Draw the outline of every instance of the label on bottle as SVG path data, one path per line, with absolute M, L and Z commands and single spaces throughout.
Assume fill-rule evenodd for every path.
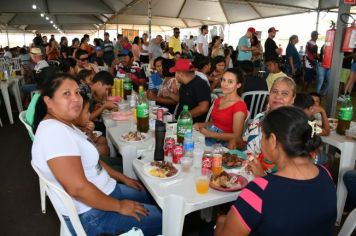
M 340 120 L 351 121 L 353 116 L 353 109 L 350 107 L 342 107 L 341 109 L 340 107 L 339 118 Z
M 184 150 L 185 152 L 189 151 L 193 151 L 194 149 L 194 141 L 190 140 L 192 141 L 187 141 L 185 138 L 184 143 Z
M 184 137 L 186 133 L 191 132 L 192 132 L 192 125 L 189 119 L 183 119 L 179 121 L 177 125 L 177 132 L 178 136 L 180 136 Z
M 148 104 L 144 103 L 137 105 L 137 117 L 140 118 L 147 118 L 149 115 L 149 111 Z
M 132 90 L 132 84 L 128 82 L 125 82 L 123 88 L 124 86 L 124 90 Z

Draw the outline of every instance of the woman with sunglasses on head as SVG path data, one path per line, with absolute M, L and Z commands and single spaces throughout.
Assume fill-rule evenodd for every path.
M 260 161 L 264 169 L 269 172 L 275 171 L 275 166 L 264 153 L 262 153 L 261 145 L 262 135 L 261 125 L 262 121 L 269 112 L 280 107 L 285 106 L 293 106 L 294 101 L 296 94 L 296 85 L 293 79 L 285 76 L 276 79 L 272 85 L 269 95 L 268 103 L 266 110 L 256 115 L 251 123 L 248 127 L 244 134 L 243 139 L 247 141 L 245 151 L 247 154 L 251 154 L 257 157 Z
M 279 235 L 298 236 L 302 235 L 327 236 L 334 235 L 334 226 L 336 218 L 336 189 L 329 172 L 323 167 L 312 163 L 310 155 L 321 143 L 321 139 L 316 133 L 313 126 L 309 125 L 307 117 L 301 109 L 293 107 L 280 107 L 267 114 L 262 124 L 262 150 L 279 169 L 276 173 L 256 178 L 244 188 L 226 216 L 220 216 L 217 220 L 215 236 L 246 235 Z M 261 169 L 258 161 L 252 159 L 249 164 L 256 175 L 256 169 Z
M 197 123 L 193 126 L 198 130 L 206 137 L 205 140 L 206 145 L 211 146 L 216 143 L 220 143 L 226 147 L 233 148 L 237 147 L 240 148 L 244 147 L 244 143 L 242 139 L 242 135 L 244 126 L 244 122 L 248 114 L 247 106 L 240 96 L 241 94 L 243 83 L 243 77 L 241 72 L 237 69 L 228 69 L 223 75 L 221 81 L 221 88 L 224 96 L 218 98 L 214 103 L 210 122 L 201 123 Z
M 33 163 L 45 177 L 67 192 L 71 196 L 84 229 L 87 235 L 97 235 L 105 233 L 116 235 L 129 230 L 134 226 L 142 229 L 145 235 L 156 235 L 161 233 L 162 225 L 162 213 L 156 206 L 150 204 L 149 197 L 140 183 L 114 170 L 98 158 L 99 154 L 95 146 L 89 138 L 73 125 L 74 120 L 78 118 L 82 110 L 83 101 L 78 84 L 74 78 L 65 74 L 59 74 L 53 78 L 49 78 L 45 81 L 41 95 L 36 106 L 35 120 L 34 125 L 35 138 L 32 148 L 32 159 Z M 74 230 L 68 216 L 66 208 L 56 197 L 52 202 L 57 210 L 64 216 L 67 225 L 73 235 L 75 235 Z

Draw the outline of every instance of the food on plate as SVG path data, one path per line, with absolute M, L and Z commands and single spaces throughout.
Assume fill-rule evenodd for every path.
M 243 163 L 244 159 L 243 159 L 239 157 L 235 154 L 225 153 L 224 155 L 223 153 L 222 161 L 223 165 L 227 167 L 241 167 Z
M 137 131 L 135 132 L 134 132 L 131 131 L 126 134 L 122 135 L 122 138 L 127 141 L 140 141 L 145 139 L 146 138 L 145 134 L 142 133 Z
M 175 168 L 171 162 L 163 161 L 154 161 L 149 164 L 154 168 L 152 168 L 148 171 L 150 175 L 161 178 L 165 178 L 173 176 L 176 174 L 177 174 L 178 170 Z
M 218 175 L 212 176 L 211 179 L 211 185 L 215 187 L 227 188 L 241 188 L 242 186 L 235 175 L 231 175 L 224 171 Z

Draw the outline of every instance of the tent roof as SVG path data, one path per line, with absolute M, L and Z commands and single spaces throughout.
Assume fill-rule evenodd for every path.
M 31 31 L 51 32 L 56 31 L 49 21 L 51 20 L 65 33 L 75 32 L 84 30 L 93 33 L 99 29 L 103 29 L 105 24 L 116 24 L 147 25 L 148 0 L 63 0 L 59 1 L 55 0 L 12 0 L 2 4 L 0 16 L 0 31 L 4 30 L 6 25 L 11 29 Z M 195 27 L 205 24 L 216 24 L 233 23 L 263 18 L 337 8 L 337 1 L 333 0 L 296 0 L 292 1 L 278 0 L 167 0 L 152 0 L 152 26 L 179 27 Z M 44 13 L 49 16 L 50 20 L 47 20 L 39 14 Z M 37 4 L 37 9 L 32 9 L 32 4 Z M 154 28 L 160 31 L 161 27 Z

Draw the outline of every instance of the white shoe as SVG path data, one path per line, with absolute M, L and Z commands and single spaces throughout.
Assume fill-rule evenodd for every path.
M 346 98 L 344 94 L 342 95 L 340 95 L 337 99 L 338 102 L 344 102 Z

